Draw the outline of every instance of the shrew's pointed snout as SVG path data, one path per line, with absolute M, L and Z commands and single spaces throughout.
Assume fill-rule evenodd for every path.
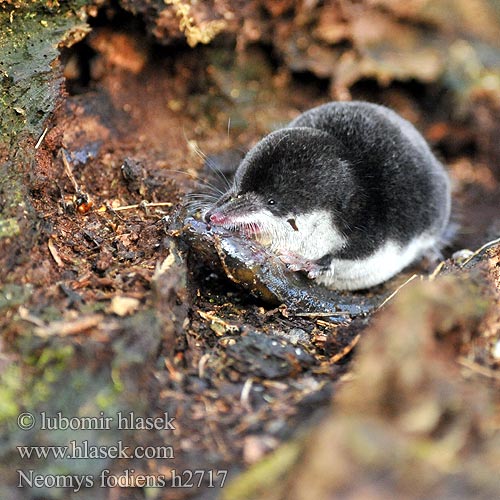
M 217 225 L 222 225 L 227 222 L 228 216 L 223 214 L 225 213 L 224 206 L 233 199 L 231 193 L 226 193 L 210 208 L 204 213 L 203 217 L 204 221 L 208 224 Z
M 227 223 L 227 217 L 221 213 L 216 210 L 209 210 L 204 214 L 204 219 L 207 224 L 218 225 L 223 225 L 226 221 Z

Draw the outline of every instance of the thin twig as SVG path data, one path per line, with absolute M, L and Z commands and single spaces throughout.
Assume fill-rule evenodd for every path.
M 497 380 L 500 380 L 500 373 L 487 367 L 481 365 L 464 357 L 459 357 L 457 360 L 459 364 L 472 371 L 483 376 Z
M 143 208 L 166 207 L 172 207 L 174 203 L 168 202 L 151 202 L 153 203 L 146 202 L 142 202 L 138 204 L 137 204 L 121 206 L 115 208 L 111 207 L 112 211 L 121 211 L 135 209 Z
M 73 185 L 74 189 L 76 193 L 80 193 L 82 191 L 81 190 L 73 174 L 67 155 L 66 151 L 62 148 L 62 159 L 64 167 L 65 172 L 68 177 Z
M 466 259 L 458 266 L 462 268 L 474 258 L 480 254 L 484 251 L 497 244 L 500 243 L 500 238 L 497 238 L 493 240 L 488 242 L 483 245 L 478 249 L 475 251 Z
M 93 314 L 91 315 L 85 316 L 69 322 L 64 320 L 54 321 L 45 326 L 35 328 L 34 333 L 41 337 L 49 337 L 55 335 L 62 336 L 75 335 L 83 333 L 96 327 L 103 322 L 103 314 Z
M 290 312 L 288 313 L 292 316 L 303 317 L 320 317 L 343 316 L 351 316 L 352 313 L 345 311 L 325 312 L 321 311 L 323 312 L 300 312 L 296 313 Z
M 398 294 L 400 290 L 420 275 L 414 273 L 411 277 L 398 287 L 387 297 L 384 300 L 377 308 L 376 310 L 380 309 L 384 306 Z
M 20 306 L 18 310 L 19 316 L 22 320 L 26 321 L 33 324 L 38 327 L 44 328 L 46 326 L 44 322 L 39 318 L 31 314 L 28 309 L 23 306 Z
M 338 322 L 337 324 L 326 321 L 318 319 L 316 322 L 316 323 L 318 326 L 322 326 L 326 328 L 333 329 L 337 329 L 339 326 Z
M 328 362 L 329 364 L 333 364 L 343 358 L 352 351 L 357 344 L 361 336 L 360 334 L 357 334 L 349 344 L 341 351 L 329 359 Z
M 50 128 L 46 127 L 39 138 L 34 148 L 36 151 L 40 146 L 44 139 L 49 129 Z
M 429 281 L 433 281 L 441 271 L 445 265 L 445 261 L 441 261 L 435 268 L 428 278 Z

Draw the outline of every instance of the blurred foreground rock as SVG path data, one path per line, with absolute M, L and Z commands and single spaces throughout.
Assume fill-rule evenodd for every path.
M 498 414 L 500 376 L 496 378 L 496 389 L 489 378 L 459 364 L 458 354 L 470 335 L 476 335 L 486 306 L 483 294 L 469 282 L 455 277 L 446 277 L 432 283 L 417 283 L 409 285 L 375 321 L 358 352 L 352 380 L 345 382 L 339 392 L 329 413 L 310 430 L 305 430 L 288 454 L 280 450 L 266 460 L 266 470 L 257 465 L 229 486 L 225 493 L 225 499 L 248 499 L 252 498 L 305 500 L 312 498 L 452 498 L 457 499 L 496 498 L 500 492 L 500 478 L 497 473 L 500 462 L 500 434 Z M 265 476 L 270 472 L 275 475 L 273 483 Z M 258 485 L 268 483 L 260 490 Z

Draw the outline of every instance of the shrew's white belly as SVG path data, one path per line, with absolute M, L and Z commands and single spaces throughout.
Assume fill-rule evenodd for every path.
M 392 277 L 425 253 L 435 248 L 438 243 L 436 237 L 421 234 L 404 247 L 392 241 L 388 241 L 378 250 L 367 258 L 357 260 L 333 259 L 329 270 L 323 273 L 317 278 L 318 282 L 331 289 L 344 290 L 354 290 L 366 288 L 382 283 Z
M 347 239 L 336 227 L 332 220 L 331 213 L 325 210 L 318 210 L 298 215 L 291 214 L 285 217 L 278 217 L 266 209 L 246 215 L 233 216 L 227 225 L 228 229 L 238 229 L 252 226 L 259 228 L 258 240 L 263 244 L 268 246 L 280 255 L 298 257 L 304 266 L 296 268 L 310 271 L 314 266 L 314 262 L 326 255 L 335 253 L 346 245 Z M 392 277 L 425 253 L 438 248 L 440 242 L 436 236 L 422 234 L 404 246 L 389 240 L 378 250 L 365 259 L 333 259 L 328 270 L 320 270 L 315 276 L 318 282 L 331 289 L 344 290 L 357 290 L 377 285 Z M 308 267 L 308 261 L 313 267 Z

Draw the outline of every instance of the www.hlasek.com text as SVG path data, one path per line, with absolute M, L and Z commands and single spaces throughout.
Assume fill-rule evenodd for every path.
M 123 441 L 119 440 L 113 445 L 99 445 L 91 444 L 87 439 L 80 442 L 73 440 L 67 445 L 54 445 L 50 446 L 22 445 L 17 446 L 19 456 L 23 459 L 70 459 L 68 460 L 80 459 L 175 459 L 174 447 L 170 445 L 146 446 L 138 446 L 132 447 L 124 445 Z

